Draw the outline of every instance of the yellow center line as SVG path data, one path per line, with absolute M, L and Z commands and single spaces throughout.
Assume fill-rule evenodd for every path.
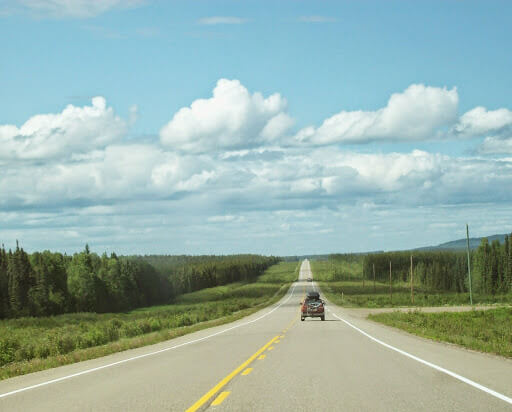
M 224 391 L 212 402 L 212 406 L 217 406 L 219 405 L 229 396 L 230 392 L 228 391 Z
M 248 368 L 246 369 L 242 372 L 242 375 L 245 376 L 252 372 L 253 368 Z
M 269 348 L 268 346 L 268 351 L 270 351 L 274 349 L 273 345 L 272 347 L 271 345 Z
M 186 412 L 195 412 L 200 408 L 207 402 L 218 392 L 226 385 L 237 375 L 250 364 L 260 355 L 268 348 L 272 345 L 275 340 L 279 337 L 275 336 L 248 359 L 229 374 L 224 378 L 216 385 L 204 395 L 195 403 L 190 407 L 188 408 Z
M 264 354 L 263 354 L 259 356 L 258 359 L 258 360 L 262 360 L 265 359 L 266 355 Z

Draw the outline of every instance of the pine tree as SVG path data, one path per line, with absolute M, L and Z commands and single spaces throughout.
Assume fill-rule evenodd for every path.
M 8 289 L 11 312 L 12 316 L 20 316 L 29 314 L 28 301 L 28 292 L 30 285 L 32 272 L 28 257 L 24 251 L 19 248 L 19 245 L 17 241 L 16 250 L 13 254 L 9 250 L 8 259 L 7 271 L 8 283 Z
M 506 236 L 505 241 L 505 246 L 504 244 L 505 251 L 504 255 L 505 255 L 505 292 L 512 290 L 512 233 L 510 236 Z
M 8 316 L 9 312 L 9 301 L 8 288 L 7 265 L 7 255 L 3 244 L 0 250 L 0 319 Z

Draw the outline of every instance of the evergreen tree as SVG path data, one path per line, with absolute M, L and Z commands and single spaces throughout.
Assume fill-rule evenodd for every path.
M 79 312 L 88 311 L 97 311 L 97 286 L 96 277 L 93 270 L 92 259 L 88 246 L 86 245 L 85 251 L 74 255 L 67 269 L 67 284 L 69 292 L 74 302 L 75 310 Z
M 504 272 L 504 291 L 506 292 L 512 290 L 512 234 L 505 237 L 504 250 L 504 260 L 505 258 L 504 267 L 505 267 Z
M 31 286 L 33 279 L 32 269 L 27 255 L 24 250 L 19 248 L 19 245 L 17 241 L 16 251 L 13 253 L 9 252 L 8 259 L 7 273 L 8 281 L 8 289 L 11 312 L 15 316 L 24 316 L 29 314 L 28 297 L 28 292 Z
M 0 319 L 9 316 L 9 303 L 8 286 L 7 263 L 7 254 L 3 245 L 0 251 Z

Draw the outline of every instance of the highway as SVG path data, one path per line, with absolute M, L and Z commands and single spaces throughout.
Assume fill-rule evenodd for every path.
M 307 290 L 318 290 L 318 284 L 304 280 L 312 275 L 308 260 L 302 263 L 299 278 L 280 302 L 248 317 L 230 324 L 208 329 L 155 345 L 114 354 L 110 356 L 0 381 L 0 411 L 193 411 L 197 410 L 244 411 L 512 411 L 512 361 L 506 359 L 416 337 L 353 315 L 350 311 L 327 302 L 326 321 L 308 318 L 302 323 L 299 316 L 299 303 Z

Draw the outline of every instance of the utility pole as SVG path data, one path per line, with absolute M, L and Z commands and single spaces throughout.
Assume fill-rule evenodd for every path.
M 411 254 L 410 261 L 410 268 L 411 286 L 411 303 L 414 304 L 414 297 L 413 280 L 413 257 Z
M 373 264 L 373 277 L 374 289 L 374 293 L 376 290 L 375 275 L 375 264 Z
M 472 285 L 471 276 L 470 257 L 469 237 L 469 233 L 468 224 L 466 224 L 467 244 L 467 254 L 468 266 L 469 286 L 470 300 L 470 304 L 473 305 L 472 296 Z
M 390 300 L 392 306 L 392 264 L 390 259 L 389 266 L 389 271 L 390 289 Z

